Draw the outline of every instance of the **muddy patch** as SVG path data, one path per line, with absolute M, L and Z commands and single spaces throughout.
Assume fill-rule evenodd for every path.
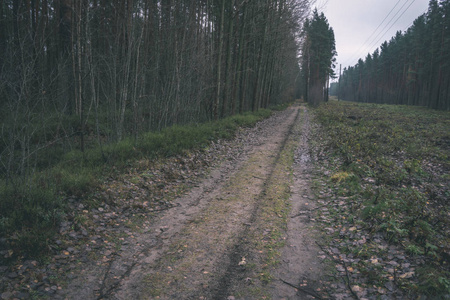
M 312 299 L 326 297 L 324 294 L 324 285 L 323 270 L 324 266 L 318 256 L 323 254 L 316 242 L 320 237 L 319 232 L 314 228 L 313 217 L 317 204 L 315 197 L 310 189 L 311 171 L 312 169 L 309 145 L 310 133 L 310 119 L 307 108 L 303 108 L 303 117 L 296 127 L 297 143 L 293 167 L 293 182 L 291 188 L 291 196 L 290 198 L 291 210 L 288 220 L 286 235 L 286 244 L 282 251 L 282 259 L 279 266 L 274 273 L 274 280 L 271 285 L 272 295 L 272 299 Z

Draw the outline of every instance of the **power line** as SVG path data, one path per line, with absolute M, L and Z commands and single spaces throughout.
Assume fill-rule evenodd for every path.
M 401 14 L 395 21 L 383 34 L 375 43 L 373 43 L 369 49 L 374 47 L 375 46 L 379 44 L 379 43 L 389 31 L 406 12 L 412 5 L 413 4 L 414 4 L 416 0 L 413 0 L 409 5 Z
M 362 55 L 366 51 L 361 49 L 371 49 L 378 44 L 381 39 L 383 39 L 386 34 L 398 21 L 414 3 L 417 0 L 413 0 L 409 3 L 408 7 L 404 8 L 410 0 L 406 0 L 403 4 L 395 13 L 384 26 L 378 34 L 372 39 L 371 39 L 379 29 L 389 17 L 401 1 L 399 0 L 389 12 L 386 16 L 373 32 L 370 36 L 363 44 L 355 53 L 351 58 L 345 61 L 344 65 L 346 65 Z M 386 29 L 390 24 L 391 26 L 386 30 Z M 401 13 L 399 17 L 397 16 Z M 367 46 L 369 41 L 369 46 Z M 393 22 L 394 19 L 396 20 Z
M 390 19 L 381 30 L 369 43 L 370 46 L 380 35 L 398 14 L 410 0 L 406 0 L 403 4 Z M 367 49 L 370 47 L 367 47 L 365 42 L 360 48 L 350 59 L 345 62 L 345 64 L 349 63 L 353 61 L 357 58 L 362 56 L 361 55 L 367 50 L 361 50 L 363 49 Z M 378 29 L 390 15 L 401 1 L 402 0 L 399 0 L 384 19 L 377 28 Z
M 402 0 L 398 0 L 396 4 L 395 5 L 386 16 L 382 21 L 372 33 L 360 47 L 355 53 L 360 53 L 360 52 L 366 44 L 372 37 L 374 35 L 384 22 L 389 16 L 401 1 Z M 352 57 L 351 60 L 352 60 L 356 57 Z

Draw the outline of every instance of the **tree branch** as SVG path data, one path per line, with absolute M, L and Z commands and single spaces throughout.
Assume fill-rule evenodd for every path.
M 324 299 L 321 296 L 314 291 L 309 289 L 305 289 L 301 287 L 295 285 L 284 280 L 280 278 L 279 279 L 280 281 L 296 289 L 301 291 L 318 299 Z

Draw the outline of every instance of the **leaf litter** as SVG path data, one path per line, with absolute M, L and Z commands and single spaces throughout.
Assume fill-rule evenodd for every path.
M 261 145 L 267 129 L 273 124 L 274 117 L 259 122 L 254 128 L 242 128 L 232 140 L 220 140 L 211 142 L 208 147 L 187 152 L 183 155 L 155 160 L 143 160 L 129 166 L 125 173 L 117 169 L 104 182 L 100 189 L 83 199 L 71 196 L 66 199 L 71 211 L 60 225 L 59 233 L 54 240 L 48 241 L 50 251 L 54 254 L 44 261 L 20 261 L 16 265 L 0 266 L 0 287 L 2 299 L 27 299 L 31 297 L 61 298 L 67 285 L 84 273 L 86 266 L 93 263 L 106 269 L 110 268 L 115 259 L 121 255 L 121 249 L 128 246 L 143 249 L 145 245 L 136 238 L 140 233 L 152 230 L 153 218 L 164 212 L 180 205 L 175 199 L 200 184 L 213 169 L 225 161 L 235 163 L 255 146 Z M 101 298 L 108 294 L 109 289 L 106 285 L 113 287 L 128 274 L 107 278 L 107 271 L 104 278 L 99 280 L 96 290 L 97 297 Z M 170 229 L 163 226 L 157 230 L 162 235 Z M 283 120 L 283 112 L 276 113 L 275 119 Z M 123 268 L 132 268 L 133 262 L 125 262 Z M 139 256 L 145 253 L 137 251 Z M 6 257 L 9 253 L 0 253 Z
M 224 161 L 234 161 L 245 153 L 244 146 L 260 144 L 264 126 L 271 121 L 267 120 L 252 129 L 242 130 L 233 141 L 216 141 L 207 148 L 188 152 L 184 155 L 153 161 L 144 160 L 130 167 L 126 174 L 117 173 L 106 180 L 101 189 L 83 201 L 75 197 L 66 198 L 73 212 L 60 225 L 60 234 L 55 240 L 49 241 L 49 246 L 54 255 L 46 262 L 27 260 L 13 266 L 0 266 L 0 285 L 2 299 L 26 299 L 34 296 L 52 298 L 57 298 L 69 282 L 82 272 L 83 265 L 94 261 L 98 264 L 108 266 L 120 253 L 120 247 L 134 244 L 141 246 L 135 236 L 152 228 L 152 217 L 178 206 L 176 198 L 197 185 L 215 166 Z M 377 220 L 362 220 L 357 213 L 365 208 L 360 198 L 337 186 L 355 174 L 349 173 L 344 174 L 334 171 L 346 160 L 339 158 L 332 159 L 332 149 L 327 143 L 326 135 L 317 123 L 312 122 L 312 131 L 315 139 L 311 141 L 310 155 L 317 169 L 311 173 L 315 180 L 315 196 L 306 195 L 311 201 L 290 218 L 306 218 L 320 230 L 327 239 L 318 243 L 317 257 L 325 263 L 333 265 L 335 271 L 328 280 L 324 280 L 321 287 L 316 287 L 310 297 L 320 299 L 404 299 L 416 297 L 414 288 L 419 282 L 418 272 L 429 260 L 429 253 L 435 247 L 432 243 L 425 248 L 415 248 L 402 242 L 393 242 L 385 233 L 368 224 Z M 418 189 L 428 189 L 428 193 L 439 200 L 446 186 L 443 182 L 440 186 L 425 184 L 413 176 L 410 183 Z M 423 159 L 423 169 L 439 178 L 448 166 L 436 164 L 434 158 Z M 369 175 L 360 180 L 365 186 L 379 185 L 378 179 Z M 309 284 L 308 279 L 288 283 L 300 289 Z M 113 286 L 121 280 L 121 276 L 112 276 L 108 285 Z M 442 209 L 443 202 L 433 201 L 429 208 Z M 161 235 L 170 229 L 163 226 L 157 229 Z M 253 284 L 253 278 L 245 277 L 245 284 Z M 96 293 L 100 297 L 109 291 L 100 289 Z M 247 265 L 247 258 L 242 256 L 238 262 Z M 390 229 L 401 235 L 401 229 L 394 226 Z M 132 262 L 125 262 L 123 268 L 131 268 Z M 183 247 L 174 252 L 179 253 L 185 251 Z M 1 253 L 5 258 L 11 253 Z M 413 161 L 409 168 L 416 168 Z M 399 150 L 398 156 L 405 155 Z M 428 253 L 424 253 L 422 249 L 427 249 Z

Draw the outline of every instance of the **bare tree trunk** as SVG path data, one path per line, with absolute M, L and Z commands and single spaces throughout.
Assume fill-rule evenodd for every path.
M 232 94 L 231 80 L 232 78 L 232 55 L 234 44 L 234 32 L 233 34 L 234 26 L 234 20 L 232 15 L 234 11 L 234 0 L 231 0 L 229 8 L 228 27 L 228 35 L 227 42 L 228 40 L 227 51 L 226 68 L 225 81 L 226 79 L 225 88 L 225 94 L 223 98 L 222 109 L 222 117 L 228 116 L 228 104 Z
M 220 26 L 219 39 L 219 45 L 217 62 L 216 85 L 216 95 L 213 110 L 214 119 L 217 120 L 219 116 L 219 107 L 221 95 L 221 90 L 222 88 L 221 83 L 222 59 L 223 45 L 224 35 L 225 1 L 226 0 L 221 0 Z

